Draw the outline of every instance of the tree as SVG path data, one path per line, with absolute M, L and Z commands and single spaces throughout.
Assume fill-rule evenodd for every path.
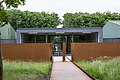
M 54 13 L 49 14 L 51 13 L 41 12 L 33 12 L 27 11 L 13 10 L 9 10 L 8 13 L 9 11 L 9 15 L 10 13 L 12 17 L 11 18 L 10 23 L 13 27 L 14 29 L 21 28 L 56 28 L 61 22 L 61 21 L 58 16 L 58 14 Z
M 4 2 L 7 8 L 13 7 L 16 8 L 20 5 L 25 5 L 25 0 L 0 0 L 0 9 L 4 9 L 5 5 L 4 7 L 3 4 Z
M 8 8 L 12 7 L 17 8 L 19 4 L 20 5 L 25 5 L 25 0 L 0 0 L 0 26 L 4 26 L 3 25 L 8 23 L 10 19 L 10 16 L 5 9 L 5 7 Z M 5 6 L 3 6 L 3 3 L 5 3 Z
M 25 0 L 0 0 L 0 26 L 4 25 L 4 24 L 8 23 L 9 19 L 10 21 L 10 16 L 5 9 L 5 6 L 3 6 L 3 3 L 5 3 L 7 8 L 13 7 L 16 8 L 19 6 L 17 5 L 24 5 L 25 4 Z M 0 47 L 0 80 L 3 80 L 3 67 L 2 62 L 1 49 L 1 44 Z
M 74 27 L 79 28 L 94 27 L 103 27 L 105 25 L 108 20 L 120 20 L 120 13 L 116 13 L 106 12 L 102 13 L 98 12 L 90 14 L 91 13 L 84 13 L 81 12 L 77 13 L 68 13 L 64 14 L 63 18 L 64 17 L 63 23 L 62 21 L 63 25 L 63 27 L 67 27 L 71 28 Z
M 1 45 L 0 47 L 0 80 L 4 79 L 3 78 L 3 67 L 2 62 L 1 49 Z
M 10 16 L 6 10 L 1 10 L 0 13 L 0 27 L 4 25 L 5 24 L 7 24 L 10 19 Z

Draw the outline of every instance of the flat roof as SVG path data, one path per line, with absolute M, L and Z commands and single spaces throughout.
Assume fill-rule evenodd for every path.
M 19 28 L 18 27 L 17 32 L 22 33 L 87 33 L 98 32 L 102 32 L 102 28 Z

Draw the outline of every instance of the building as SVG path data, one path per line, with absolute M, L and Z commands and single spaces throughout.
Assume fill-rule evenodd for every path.
M 103 35 L 102 28 L 18 28 L 17 31 L 17 43 L 54 43 L 54 45 L 50 47 L 53 47 L 53 55 L 58 56 L 62 55 L 63 45 L 62 43 L 64 42 L 68 43 L 66 45 L 66 53 L 67 55 L 71 55 L 71 44 L 69 43 L 76 42 L 82 43 L 85 42 L 83 43 L 90 42 L 103 42 Z
M 7 24 L 0 28 L 0 35 L 1 43 L 16 43 L 16 32 L 12 26 L 8 23 L 9 24 Z
M 108 22 L 103 28 L 103 41 L 106 42 L 120 42 L 120 21 L 118 20 L 114 20 L 116 21 L 108 21 Z
M 18 28 L 17 31 L 17 43 L 41 43 L 39 42 L 46 43 L 51 43 L 55 37 L 59 37 L 61 38 L 63 42 L 103 42 L 103 35 L 102 28 Z

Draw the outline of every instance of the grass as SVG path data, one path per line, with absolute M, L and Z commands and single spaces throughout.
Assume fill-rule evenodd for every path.
M 88 73 L 97 79 L 102 80 L 120 80 L 120 58 L 108 59 L 104 59 L 100 58 L 102 59 L 98 59 L 91 61 L 83 61 L 83 60 L 81 61 L 77 61 L 76 64 L 80 66 L 82 68 Z
M 5 61 L 4 59 L 3 64 L 3 71 L 4 75 L 3 79 L 6 80 L 39 80 L 38 77 L 40 74 L 50 75 L 49 74 L 51 66 L 51 62 L 30 62 L 16 61 Z

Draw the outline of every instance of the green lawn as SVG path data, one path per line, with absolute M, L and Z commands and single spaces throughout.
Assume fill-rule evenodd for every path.
M 76 64 L 83 68 L 85 71 L 97 79 L 102 80 L 120 80 L 120 57 L 119 59 L 117 58 L 113 59 L 99 59 L 91 61 L 80 61 L 76 62 Z
M 4 76 L 4 80 L 41 80 L 37 78 L 40 76 L 38 75 L 42 74 L 49 75 L 51 66 L 51 62 L 30 62 L 16 61 L 5 61 L 4 59 L 3 64 L 3 68 Z

